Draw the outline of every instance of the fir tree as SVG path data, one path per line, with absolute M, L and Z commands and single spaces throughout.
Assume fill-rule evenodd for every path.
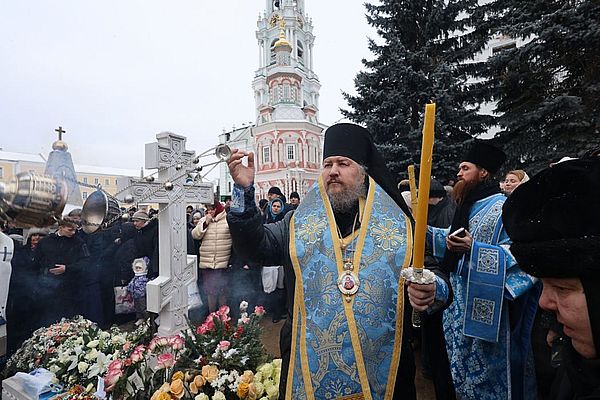
M 538 0 L 532 1 L 510 0 L 495 0 L 491 9 L 499 33 L 525 41 L 522 46 L 502 51 L 489 59 L 488 82 L 497 101 L 497 111 L 500 115 L 499 122 L 503 130 L 498 135 L 498 139 L 503 143 L 509 157 L 507 168 L 524 168 L 531 172 L 535 172 L 565 155 L 576 156 L 600 146 L 600 2 L 596 0 L 579 1 Z
M 355 79 L 356 96 L 344 94 L 352 110 L 342 110 L 343 114 L 356 122 L 364 124 L 373 134 L 376 143 L 384 155 L 389 168 L 397 175 L 404 175 L 409 164 L 419 164 L 422 132 L 422 123 L 425 104 L 433 100 L 437 105 L 433 174 L 442 179 L 453 178 L 466 141 L 486 131 L 493 117 L 479 114 L 479 105 L 489 94 L 485 85 L 470 83 L 470 76 L 475 75 L 482 64 L 468 61 L 483 47 L 487 39 L 484 30 L 468 30 L 480 13 L 476 0 L 382 0 L 379 5 L 366 4 L 368 22 L 375 27 L 384 42 L 380 45 L 374 40 L 369 40 L 369 47 L 374 55 L 374 60 L 363 60 L 365 70 L 358 73 Z

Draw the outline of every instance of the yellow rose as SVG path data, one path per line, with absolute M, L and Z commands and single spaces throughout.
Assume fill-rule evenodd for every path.
M 275 370 L 273 376 L 273 380 L 276 386 L 279 386 L 280 382 L 281 371 L 279 370 Z
M 272 364 L 271 363 L 267 363 L 262 365 L 257 369 L 262 373 L 262 374 L 264 378 L 268 378 L 272 376 L 273 372 L 274 369 Z
M 250 383 L 249 386 L 248 390 L 248 394 L 247 399 L 250 400 L 256 400 L 258 396 L 257 389 L 255 383 Z
M 194 382 L 191 382 L 189 386 L 190 393 L 196 395 L 194 394 L 198 394 L 199 390 L 197 386 L 196 386 Z
M 256 397 L 258 397 L 262 395 L 264 391 L 264 385 L 260 382 L 255 382 L 253 383 L 255 387 Z
M 157 400 L 159 395 L 163 392 L 159 389 L 152 394 L 154 395 L 152 395 L 150 400 Z
M 206 381 L 206 379 L 201 375 L 197 375 L 193 378 L 193 382 L 198 389 L 199 389 L 205 385 Z
M 206 365 L 202 367 L 201 375 L 210 383 L 211 383 L 217 378 L 219 371 L 217 367 L 213 365 Z
M 242 399 L 246 397 L 248 393 L 249 389 L 249 384 L 245 382 L 240 382 L 237 389 L 237 394 L 240 399 Z
M 170 392 L 170 385 L 167 381 L 166 383 L 165 381 L 159 390 L 163 392 L 168 393 Z
M 159 389 L 159 390 L 156 391 L 151 398 L 151 400 L 171 400 L 171 396 L 167 393 Z
M 171 393 L 179 399 L 182 398 L 185 393 L 184 391 L 184 387 L 183 380 L 181 379 L 176 379 L 171 383 L 170 388 Z
M 172 381 L 172 382 L 176 380 L 184 380 L 184 373 L 182 371 L 178 371 L 174 373 L 171 379 Z
M 246 369 L 240 378 L 241 381 L 249 384 L 250 383 L 254 381 L 254 375 L 252 371 L 247 370 Z
M 268 385 L 265 384 L 265 390 L 267 395 L 270 400 L 276 399 L 278 398 L 279 390 L 278 386 L 272 385 L 274 384 Z
M 172 398 L 170 394 L 165 392 L 161 392 L 157 399 L 158 400 L 172 400 Z

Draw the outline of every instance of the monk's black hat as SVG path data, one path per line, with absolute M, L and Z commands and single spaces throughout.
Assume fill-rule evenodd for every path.
M 600 158 L 593 157 L 563 162 L 546 169 L 536 175 L 527 182 L 520 185 L 511 195 L 505 203 L 503 210 L 503 221 L 507 232 L 512 242 L 511 251 L 521 268 L 529 274 L 539 277 L 600 279 Z
M 369 131 L 363 127 L 352 123 L 340 123 L 331 126 L 326 130 L 323 149 L 323 160 L 331 156 L 341 156 L 349 158 L 366 168 L 367 174 L 373 178 L 398 205 L 402 208 L 406 215 L 411 216 L 410 211 L 398 189 L 395 181 L 382 156 L 375 146 L 373 139 Z
M 492 174 L 497 172 L 506 160 L 506 156 L 504 152 L 487 141 L 481 140 L 475 140 L 471 147 L 461 160 L 470 162 L 479 166 L 485 169 Z

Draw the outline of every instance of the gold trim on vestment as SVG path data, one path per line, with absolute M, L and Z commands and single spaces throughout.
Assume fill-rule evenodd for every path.
M 403 334 L 404 310 L 404 278 L 400 278 L 398 285 L 398 296 L 396 312 L 396 319 L 395 330 L 394 347 L 391 361 L 386 390 L 385 397 L 386 400 L 393 400 L 394 391 L 401 354 Z M 411 265 L 411 261 L 413 242 L 412 225 L 407 215 L 405 213 L 406 238 L 407 236 L 405 257 L 402 268 L 407 268 Z
M 304 386 L 307 400 L 314 400 L 314 390 L 312 384 L 312 380 L 308 364 L 308 360 L 306 348 L 306 311 L 304 301 L 302 274 L 297 256 L 295 241 L 295 220 L 292 216 L 290 223 L 290 256 L 295 275 L 295 286 L 292 331 L 292 338 L 290 355 L 290 359 L 286 389 L 286 399 L 291 399 L 293 390 L 293 380 L 296 361 L 297 341 L 299 318 L 303 321 L 300 340 L 300 359 Z
M 346 317 L 348 329 L 353 347 L 354 351 L 356 365 L 363 394 L 365 400 L 371 400 L 372 397 L 367 373 L 353 310 L 354 296 L 348 301 L 342 300 Z M 375 183 L 373 179 L 369 177 L 369 188 L 366 201 L 362 198 L 359 199 L 359 210 L 363 210 L 359 230 L 360 232 L 353 260 L 358 275 L 360 267 L 360 262 L 367 232 L 374 198 L 375 187 Z M 319 179 L 319 187 L 321 196 L 324 203 L 334 247 L 338 276 L 344 272 L 343 266 L 344 262 L 341 252 L 341 243 L 337 233 L 337 226 L 331 205 L 322 179 Z
M 362 393 L 358 393 L 360 394 L 354 394 L 346 396 L 341 397 L 337 397 L 336 400 L 364 400 L 364 395 L 363 397 Z

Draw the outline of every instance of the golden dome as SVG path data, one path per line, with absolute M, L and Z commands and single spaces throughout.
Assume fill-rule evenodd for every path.
M 280 30 L 279 39 L 275 42 L 274 46 L 275 48 L 280 47 L 286 46 L 291 47 L 291 44 L 287 41 L 285 33 L 285 22 L 282 18 L 280 21 Z
M 56 140 L 52 145 L 52 149 L 55 150 L 67 151 L 68 150 L 68 146 L 67 143 L 61 140 Z

